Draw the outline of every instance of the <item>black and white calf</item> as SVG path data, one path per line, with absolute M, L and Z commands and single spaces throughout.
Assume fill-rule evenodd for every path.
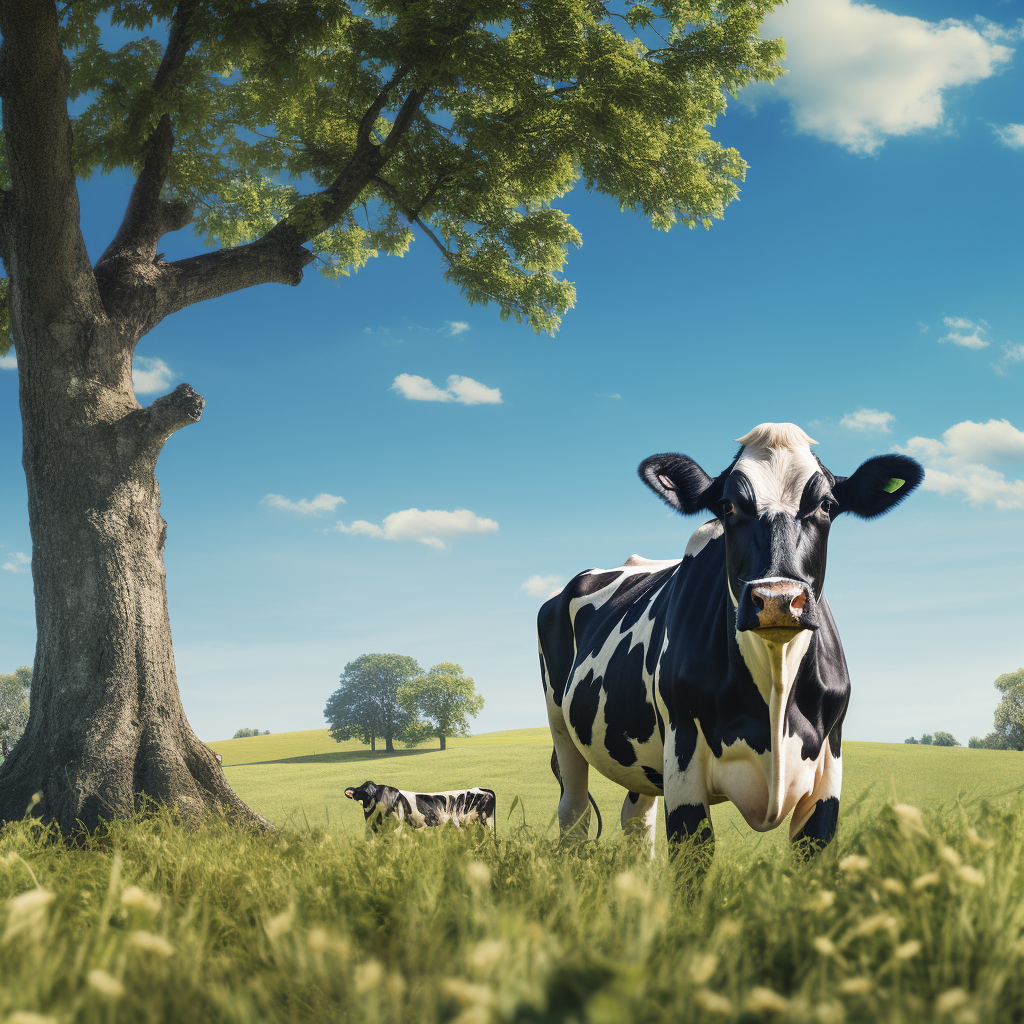
M 640 478 L 683 515 L 709 511 L 715 516 L 692 535 L 682 559 L 656 562 L 634 556 L 618 569 L 584 571 L 542 606 L 538 620 L 542 676 L 551 731 L 563 785 L 558 818 L 565 831 L 587 810 L 589 766 L 629 790 L 621 814 L 623 829 L 646 828 L 653 844 L 657 797 L 664 795 L 668 839 L 711 837 L 709 805 L 731 799 L 754 830 L 775 829 L 791 812 L 790 836 L 824 846 L 836 829 L 841 777 L 841 729 L 851 691 L 845 657 L 823 589 L 828 534 L 832 521 L 844 511 L 869 519 L 888 511 L 915 489 L 924 474 L 918 462 L 898 454 L 870 458 L 850 477 L 835 477 L 811 452 L 812 439 L 793 424 L 765 423 L 740 439 L 740 451 L 726 470 L 713 479 L 685 454 L 654 455 L 640 464 Z
M 390 815 L 417 828 L 427 827 L 450 823 L 458 827 L 474 821 L 494 829 L 495 823 L 496 797 L 492 790 L 479 788 L 431 793 L 421 793 L 402 790 L 368 781 L 357 788 L 347 788 L 344 795 L 361 803 L 364 811 L 364 817 L 370 828 L 376 831 L 386 816 Z

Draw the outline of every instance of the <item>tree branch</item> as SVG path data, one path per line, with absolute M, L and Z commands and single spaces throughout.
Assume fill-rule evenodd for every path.
M 131 193 L 122 222 L 114 238 L 97 263 L 97 272 L 102 279 L 100 268 L 109 261 L 134 260 L 153 261 L 160 238 L 168 232 L 183 228 L 192 217 L 185 203 L 168 203 L 161 199 L 161 193 L 167 178 L 174 141 L 170 115 L 165 113 L 160 119 L 143 146 L 144 163 Z M 173 86 L 193 41 L 187 30 L 196 5 L 194 0 L 184 0 L 178 6 L 172 19 L 167 46 L 153 80 L 152 91 L 158 97 L 165 95 Z

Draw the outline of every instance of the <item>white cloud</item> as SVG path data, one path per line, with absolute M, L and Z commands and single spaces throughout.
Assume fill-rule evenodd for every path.
M 167 390 L 176 375 L 162 359 L 136 356 L 133 361 L 132 377 L 134 390 L 138 394 L 147 394 Z
M 429 379 L 411 374 L 399 374 L 390 388 L 408 399 L 418 401 L 456 402 L 467 405 L 484 404 L 503 404 L 500 389 L 492 388 L 470 378 L 457 375 L 452 375 L 447 378 L 447 389 L 441 389 Z
M 926 465 L 923 488 L 947 496 L 960 495 L 975 507 L 992 506 L 1000 510 L 1024 509 L 1024 479 L 1008 479 L 1004 473 L 987 464 L 993 462 L 1024 462 L 1024 431 L 1018 430 L 1006 419 L 998 420 L 992 419 L 984 423 L 966 421 L 956 424 L 944 432 L 941 439 L 913 437 L 901 451 L 920 459 Z
M 293 502 L 280 494 L 267 493 L 260 503 L 268 507 L 290 511 L 305 515 L 316 514 L 323 512 L 333 512 L 339 504 L 345 503 L 345 498 L 338 496 L 334 496 L 327 493 L 321 493 L 310 499 L 303 498 Z
M 16 355 L 12 349 L 8 354 L 0 357 L 0 369 L 9 370 L 15 370 L 17 367 L 17 362 Z
M 481 517 L 466 509 L 457 509 L 453 511 L 425 510 L 412 508 L 390 514 L 378 525 L 362 520 L 357 520 L 348 525 L 338 520 L 334 529 L 340 532 L 396 541 L 416 541 L 441 550 L 447 550 L 448 546 L 441 538 L 477 533 L 498 532 L 499 524 L 493 520 Z
M 600 397 L 615 400 L 621 400 L 621 393 L 595 393 L 595 397 Z
M 1014 364 L 1024 362 L 1024 343 L 1008 343 L 1003 346 L 1003 355 L 999 361 L 991 365 L 996 374 L 1003 376 L 1009 376 L 1009 371 L 1008 367 Z
M 22 573 L 26 572 L 31 564 L 31 559 L 22 552 L 13 552 L 10 557 L 0 568 L 7 571 L 17 573 Z
M 973 322 L 967 318 L 945 316 L 944 321 L 945 325 L 950 329 L 950 333 L 938 339 L 941 342 L 950 342 L 959 346 L 974 349 L 979 349 L 989 346 L 989 341 L 983 337 L 987 330 L 988 325 L 985 321 Z
M 760 87 L 752 94 L 756 101 L 774 93 L 788 100 L 798 129 L 858 153 L 875 153 L 887 139 L 943 125 L 943 91 L 951 87 L 973 83 L 997 73 L 1009 60 L 1014 50 L 996 42 L 990 22 L 980 28 L 954 19 L 930 22 L 850 0 L 792 0 L 765 19 L 762 36 L 783 36 L 786 41 L 788 74 L 778 80 L 770 92 Z
M 446 321 L 449 336 L 456 336 L 462 333 L 470 330 L 470 323 L 463 321 Z
M 997 125 L 993 125 L 993 131 L 1000 142 L 1012 149 L 1024 149 L 1024 124 L 1009 123 L 1001 126 Z
M 556 574 L 545 576 L 535 575 L 526 580 L 518 589 L 535 598 L 546 598 L 564 585 L 564 578 Z
M 860 408 L 856 412 L 845 414 L 840 422 L 840 426 L 850 429 L 863 432 L 873 431 L 887 433 L 891 432 L 891 424 L 896 420 L 893 414 L 875 409 Z

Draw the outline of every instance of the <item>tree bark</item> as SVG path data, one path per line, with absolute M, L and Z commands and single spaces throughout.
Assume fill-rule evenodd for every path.
M 385 744 L 386 742 L 385 751 L 387 752 L 394 753 L 394 748 L 392 735 L 388 733 L 385 738 Z
M 446 737 L 442 732 L 440 735 L 440 750 L 446 750 Z
M 132 354 L 141 334 L 131 317 L 114 317 L 106 308 L 83 241 L 67 111 L 68 63 L 59 44 L 53 0 L 0 0 L 0 91 L 12 184 L 0 214 L 0 250 L 10 281 L 10 318 L 18 365 L 37 628 L 29 720 L 23 736 L 0 770 L 0 823 L 31 813 L 58 824 L 64 833 L 139 809 L 146 797 L 160 800 L 193 819 L 216 808 L 253 827 L 270 827 L 233 794 L 212 751 L 197 739 L 187 723 L 177 690 L 168 616 L 162 553 L 166 532 L 154 468 L 161 449 L 174 430 L 199 420 L 204 402 L 187 384 L 143 410 L 135 398 L 131 375 Z

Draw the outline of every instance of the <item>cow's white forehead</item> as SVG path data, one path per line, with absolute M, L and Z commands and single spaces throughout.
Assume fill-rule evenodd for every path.
M 759 514 L 778 512 L 796 513 L 805 486 L 809 478 L 820 471 L 820 465 L 812 453 L 810 446 L 817 443 L 796 425 L 789 423 L 766 423 L 758 425 L 737 441 L 744 446 L 733 470 L 745 473 L 753 488 Z

